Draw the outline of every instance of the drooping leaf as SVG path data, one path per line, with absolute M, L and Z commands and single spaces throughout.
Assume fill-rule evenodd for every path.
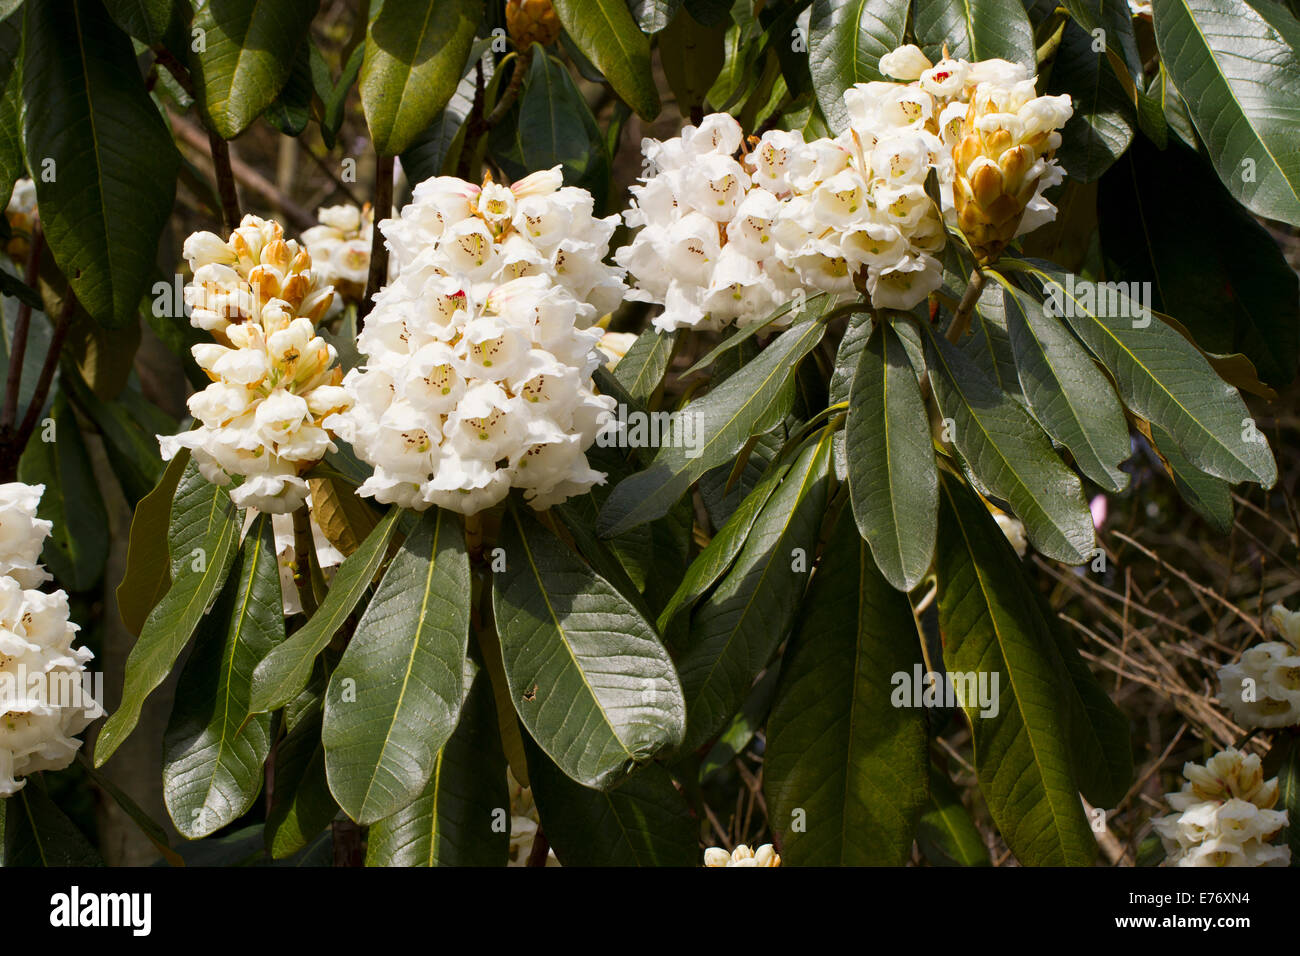
M 1010 503 L 1017 517 L 1024 522 L 1029 539 L 1040 552 L 1068 563 L 1082 563 L 1095 545 L 1095 532 L 1079 478 L 1062 463 L 1047 437 L 1017 402 L 999 389 L 952 345 L 927 327 L 927 363 L 939 408 L 951 425 L 951 437 L 971 474 L 992 494 Z
M 1275 240 L 1219 183 L 1208 163 L 1176 140 L 1163 151 L 1141 140 L 1101 182 L 1098 199 L 1102 247 L 1117 280 L 1149 283 L 1150 308 L 1178 319 L 1201 349 L 1217 354 L 1243 353 L 1255 366 L 1264 381 L 1279 387 L 1293 381 L 1300 342 L 1300 294 L 1296 276 Z M 1196 229 L 1189 229 L 1181 219 L 1189 196 L 1196 196 Z M 1143 228 L 1131 228 L 1135 215 Z
M 655 763 L 639 769 L 616 789 L 608 791 L 590 789 L 571 780 L 530 740 L 527 749 L 532 788 L 545 834 L 563 866 L 693 866 L 699 863 L 698 837 L 685 800 L 675 787 L 666 769 Z
M 46 427 L 39 428 L 29 441 L 19 463 L 18 476 L 21 482 L 46 486 L 37 511 L 39 517 L 52 522 L 52 530 L 45 542 L 41 557 L 59 583 L 71 591 L 84 591 L 95 585 L 102 575 L 108 555 L 108 516 L 77 419 L 61 390 L 56 394 L 50 414 L 55 430 L 47 436 Z
M 344 561 L 337 571 L 326 597 L 308 623 L 265 657 L 255 670 L 250 697 L 250 714 L 263 713 L 284 707 L 308 685 L 314 662 L 344 623 L 371 584 L 383 561 L 390 537 L 402 512 L 394 506 L 371 532 L 358 550 Z
M 990 866 L 988 851 L 980 833 L 948 777 L 931 764 L 929 802 L 917 822 L 916 841 L 922 853 L 931 864 L 947 866 Z
M 264 763 L 270 748 L 270 715 L 258 715 L 245 722 L 252 674 L 259 660 L 284 638 L 284 617 L 279 573 L 271 515 L 262 514 L 253 523 L 218 600 L 200 625 L 194 647 L 177 684 L 176 700 L 164 739 L 163 768 L 163 796 L 175 827 L 190 840 L 204 837 L 236 820 L 252 806 L 262 787 Z
M 1251 415 L 1235 389 L 1221 380 L 1195 346 L 1165 323 L 1146 313 L 1119 288 L 1108 290 L 1103 304 L 1098 294 L 1087 295 L 1093 285 L 1052 269 L 1025 265 L 1046 294 L 1045 310 L 1063 315 L 1078 336 L 1110 372 L 1127 407 L 1140 416 L 1166 429 L 1194 465 L 1207 473 L 1231 482 L 1254 481 L 1271 488 L 1277 477 L 1276 463 L 1262 434 L 1251 426 Z
M 34 170 L 41 219 L 49 249 L 83 307 L 101 324 L 115 329 L 136 322 L 139 303 L 151 276 L 160 235 L 172 208 L 180 157 L 157 110 L 141 83 L 130 41 L 118 30 L 97 0 L 52 0 L 25 6 L 25 52 L 23 68 L 23 125 L 26 153 Z
M 127 658 L 121 704 L 102 726 L 96 742 L 95 766 L 102 766 L 136 727 L 145 698 L 162 683 L 225 580 L 236 553 L 239 528 L 237 512 L 225 488 L 211 484 L 200 475 L 196 464 L 188 463 L 172 502 L 167 539 L 169 549 L 171 586 L 146 619 L 139 638 Z
M 447 104 L 459 84 L 482 13 L 482 0 L 386 0 L 369 26 L 359 80 L 362 106 L 376 150 L 382 155 L 394 155 L 405 150 Z
M 849 486 L 855 524 L 870 547 L 876 566 L 893 587 L 906 592 L 915 587 L 928 570 L 933 556 L 937 516 L 937 474 L 928 418 L 916 375 L 898 335 L 889 323 L 881 322 L 859 353 L 859 363 L 853 378 L 845 436 Z
M 1123 409 L 1111 385 L 1089 355 L 1059 319 L 1045 315 L 1040 303 L 1013 289 L 1006 290 L 1006 315 L 1021 388 L 1035 417 L 1052 438 L 1069 449 L 1082 472 L 1107 490 L 1118 493 L 1128 486 L 1128 476 L 1118 465 L 1130 456 L 1131 444 Z
M 802 609 L 800 628 L 784 658 L 777 697 L 767 725 L 763 781 L 772 825 L 782 838 L 782 861 L 797 865 L 902 865 L 909 859 L 915 828 L 928 794 L 927 721 L 922 708 L 895 705 L 897 674 L 914 681 L 924 667 L 910 601 L 880 574 L 850 515 L 842 513 L 823 554 L 821 565 Z
M 675 333 L 660 333 L 657 329 L 650 328 L 641 333 L 614 367 L 613 373 L 631 397 L 643 403 L 647 402 L 659 386 L 668 367 L 675 340 Z
M 506 767 L 488 675 L 471 664 L 466 673 L 468 692 L 457 729 L 437 754 L 434 772 L 422 794 L 406 808 L 373 824 L 369 829 L 366 866 L 502 866 L 509 857 L 509 795 Z
M 190 3 L 186 0 L 103 0 L 110 15 L 122 29 L 132 37 L 149 46 L 165 45 L 176 51 L 184 50 L 190 16 Z
M 563 26 L 576 45 L 604 76 L 617 94 L 645 120 L 651 120 L 659 113 L 661 105 L 651 69 L 649 40 L 638 27 L 624 0 L 554 0 L 554 8 Z
M 172 460 L 155 488 L 139 502 L 132 518 L 128 544 L 125 573 L 115 592 L 120 616 L 128 631 L 138 637 L 148 615 L 167 591 L 171 583 L 167 536 L 173 497 L 190 458 L 188 449 L 183 449 Z
M 665 76 L 673 92 L 681 115 L 689 118 L 692 109 L 702 109 L 709 90 L 721 71 L 725 58 L 725 37 L 729 21 L 712 26 L 704 26 L 692 16 L 689 10 L 681 10 L 661 33 L 658 47 Z
M 276 745 L 273 800 L 268 813 L 265 833 L 272 858 L 284 859 L 300 851 L 335 818 L 339 809 L 329 789 L 326 775 L 324 747 L 321 738 L 323 715 L 318 696 L 315 704 Z
M 458 518 L 440 508 L 427 511 L 391 562 L 330 680 L 324 708 L 323 738 L 330 789 L 345 812 L 358 823 L 369 824 L 400 811 L 420 795 L 434 771 L 438 752 L 454 731 L 464 697 L 463 674 L 470 624 L 470 571 L 468 554 Z
M 949 675 L 987 675 L 990 690 L 997 677 L 996 700 L 983 709 L 978 699 L 960 699 L 973 731 L 976 770 L 983 795 L 1005 841 L 1024 865 L 1089 865 L 1096 853 L 1096 843 L 1084 816 L 1072 768 L 1069 737 L 1061 699 L 1060 672 L 1049 653 L 1036 606 L 1008 543 L 983 505 L 953 477 L 944 474 L 940 484 L 941 519 L 938 549 L 939 617 L 944 662 Z M 967 683 L 957 685 L 959 694 L 970 689 Z
M 1281 5 L 1264 0 L 1253 4 L 1240 0 L 1154 0 L 1154 26 L 1161 62 L 1182 96 L 1221 180 L 1237 199 L 1258 215 L 1300 225 L 1300 152 L 1294 149 L 1294 132 L 1300 118 L 1300 22 Z
M 1234 520 L 1234 509 L 1231 484 L 1205 473 L 1192 464 L 1169 433 L 1155 423 L 1147 423 L 1153 447 L 1163 463 L 1180 496 L 1200 516 L 1222 534 L 1230 533 Z
M 5 816 L 0 831 L 4 841 L 0 856 L 5 867 L 99 867 L 104 865 L 96 850 L 72 820 L 63 813 L 38 784 L 29 782 L 15 795 L 0 801 L 0 815 Z
M 504 520 L 500 542 L 507 568 L 493 577 L 493 604 L 505 674 L 515 709 L 529 733 L 566 774 L 583 785 L 606 788 L 617 784 L 637 764 L 648 762 L 657 752 L 679 745 L 684 731 L 685 707 L 678 676 L 654 629 L 617 590 L 590 569 L 533 518 L 515 509 Z
M 811 320 L 787 330 L 733 376 L 673 416 L 672 438 L 662 447 L 649 467 L 618 484 L 602 508 L 598 529 L 603 536 L 615 535 L 663 515 L 705 471 L 731 459 L 751 435 L 766 432 L 782 421 L 793 403 L 792 374 L 801 359 L 817 346 L 826 328 L 820 321 Z
M 731 568 L 693 613 L 685 649 L 677 660 L 688 711 L 686 749 L 695 749 L 717 733 L 743 704 L 753 682 L 791 630 L 800 599 L 807 585 L 828 493 L 831 441 L 829 431 L 801 451 L 754 521 Z
M 565 68 L 539 45 L 535 45 L 522 92 L 507 118 L 494 127 L 489 137 L 489 152 L 509 178 L 518 180 L 535 170 L 561 166 L 565 184 L 587 189 L 601 205 L 609 191 L 610 160 L 601 131 L 586 102 Z
M 296 55 L 306 37 L 320 0 L 211 0 L 196 10 L 192 28 L 200 42 L 191 43 L 190 60 L 198 103 L 208 126 L 224 139 L 232 139 L 242 133 L 275 100 L 292 73 Z
M 1056 156 L 1072 180 L 1090 182 L 1100 177 L 1128 148 L 1134 137 L 1134 103 L 1117 78 L 1104 49 L 1098 52 L 1094 38 L 1079 25 L 1068 23 L 1065 28 L 1052 68 L 1049 92 L 1054 95 L 1069 94 L 1074 109 L 1073 114 L 1061 132 L 1062 141 Z
M 903 44 L 909 6 L 889 0 L 813 0 L 808 28 L 808 60 L 814 87 L 821 110 L 832 130 L 838 132 L 848 127 L 848 115 L 841 95 L 856 83 L 885 79 L 878 66 L 881 57 Z

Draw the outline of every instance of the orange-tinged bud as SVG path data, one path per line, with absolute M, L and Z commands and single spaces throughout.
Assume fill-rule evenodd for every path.
M 506 6 L 506 22 L 510 38 L 517 48 L 523 50 L 528 49 L 534 41 L 545 46 L 554 43 L 559 37 L 562 27 L 550 0 L 509 0 Z

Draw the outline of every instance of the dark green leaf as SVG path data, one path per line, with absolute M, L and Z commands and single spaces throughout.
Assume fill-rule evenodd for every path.
M 647 403 L 660 384 L 667 369 L 672 354 L 675 338 L 675 333 L 661 333 L 651 327 L 640 334 L 614 368 L 613 373 L 631 397 L 643 403 Z
M 950 56 L 973 61 L 997 58 L 1017 62 L 1034 71 L 1036 52 L 1032 28 L 1024 8 L 1017 0 L 917 0 L 914 27 L 917 39 L 926 54 L 936 63 L 942 55 L 942 46 L 947 43 Z
M 989 689 L 998 680 L 996 703 L 982 710 L 980 700 L 959 700 L 973 730 L 976 771 L 984 797 L 1005 841 L 1024 865 L 1089 865 L 1095 856 L 1096 842 L 1084 816 L 1072 769 L 1071 746 L 1061 700 L 1061 672 L 1050 652 L 1035 601 L 1024 580 L 1013 551 L 982 503 L 955 479 L 944 474 L 940 490 L 941 514 L 938 554 L 940 628 L 947 674 L 987 676 Z
M 186 467 L 172 503 L 168 535 L 171 587 L 146 618 L 140 637 L 127 658 L 121 704 L 102 726 L 96 742 L 95 766 L 102 766 L 136 727 L 145 698 L 168 676 L 176 660 L 224 582 L 236 554 L 239 528 L 236 511 L 226 490 L 204 480 L 192 462 Z
M 751 435 L 765 433 L 783 420 L 793 403 L 792 374 L 800 361 L 818 344 L 826 328 L 820 321 L 811 321 L 787 330 L 737 373 L 673 416 L 673 440 L 662 447 L 649 468 L 618 484 L 602 508 L 598 529 L 603 536 L 615 535 L 663 515 L 705 471 L 731 459 Z
M 345 560 L 336 573 L 326 597 L 308 623 L 270 653 L 258 666 L 253 677 L 250 699 L 250 714 L 268 712 L 287 705 L 308 685 L 315 660 L 343 625 L 369 587 L 383 561 L 389 540 L 402 511 L 394 506 L 369 535 L 360 548 Z
M 184 471 L 190 460 L 189 449 L 183 449 L 172 460 L 155 488 L 139 502 L 132 517 L 124 576 L 116 591 L 119 614 L 128 631 L 138 637 L 148 615 L 167 591 L 171 583 L 167 537 L 172 501 Z
M 839 132 L 848 127 L 848 114 L 842 98 L 843 92 L 860 82 L 885 79 L 878 66 L 881 57 L 903 44 L 909 5 L 891 0 L 813 0 L 809 24 L 808 49 L 810 70 L 819 105 L 832 131 Z M 788 42 L 782 36 L 776 42 Z
M 564 28 L 580 50 L 603 74 L 614 89 L 643 119 L 651 120 L 660 112 L 660 103 L 651 68 L 649 41 L 634 21 L 625 0 L 554 0 L 553 5 Z
M 40 216 L 48 246 L 82 306 L 101 324 L 116 328 L 138 321 L 138 305 L 152 275 L 159 237 L 173 205 L 179 156 L 157 110 L 140 81 L 131 43 L 112 23 L 97 0 L 52 0 L 27 5 L 23 82 L 25 147 L 35 178 Z
M 827 499 L 831 435 L 827 432 L 802 450 L 760 511 L 729 571 L 693 613 L 687 645 L 678 662 L 688 713 L 686 749 L 695 749 L 716 734 L 745 701 L 754 680 L 790 632 L 801 597 L 808 582 Z
M 438 752 L 455 728 L 464 696 L 463 675 L 470 624 L 470 567 L 459 518 L 438 508 L 426 511 L 389 566 L 331 678 L 325 703 L 323 732 L 330 789 L 345 812 L 357 822 L 367 825 L 403 809 L 419 796 L 435 770 Z
M 0 812 L 5 818 L 0 830 L 4 840 L 3 851 L 0 856 L 5 867 L 97 867 L 104 865 L 95 849 L 77 827 L 53 802 L 40 786 L 29 782 L 16 795 L 0 801 Z
M 805 604 L 800 627 L 785 657 L 776 701 L 769 719 L 763 778 L 772 826 L 781 836 L 783 861 L 797 865 L 843 866 L 902 865 L 910 858 L 913 834 L 928 791 L 927 724 L 924 709 L 895 703 L 899 674 L 914 682 L 923 670 L 920 642 L 909 601 L 880 574 L 850 515 L 841 514 Z
M 931 764 L 929 801 L 917 824 L 915 841 L 930 864 L 946 866 L 990 866 L 988 851 L 978 830 L 948 777 Z
M 177 829 L 190 840 L 204 837 L 236 820 L 251 808 L 263 784 L 263 765 L 270 748 L 270 716 L 261 714 L 245 722 L 252 674 L 258 662 L 284 638 L 284 617 L 278 564 L 271 515 L 260 514 L 249 529 L 241 552 L 216 602 L 199 627 L 195 645 L 178 681 L 175 703 L 164 739 L 163 793 L 169 814 Z
M 636 764 L 645 763 L 661 750 L 679 745 L 684 729 L 685 707 L 677 674 L 654 629 L 617 590 L 590 569 L 533 518 L 513 509 L 503 523 L 501 542 L 507 569 L 494 575 L 493 604 L 506 676 L 514 706 L 531 735 L 564 772 L 582 784 L 604 788 L 617 784 Z
M 853 379 L 845 434 L 849 489 L 857 527 L 869 545 L 877 567 L 894 588 L 910 592 L 928 571 L 933 556 L 937 525 L 937 473 L 928 417 L 917 378 L 900 338 L 888 322 L 879 323 L 859 355 L 859 363 Z

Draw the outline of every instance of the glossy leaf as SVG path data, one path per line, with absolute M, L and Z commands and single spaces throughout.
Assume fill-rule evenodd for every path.
M 869 545 L 876 565 L 893 588 L 910 592 L 928 571 L 933 556 L 937 521 L 937 474 L 928 418 L 915 371 L 897 334 L 889 323 L 880 323 L 861 350 L 851 389 L 845 433 L 849 489 L 856 526 Z
M 140 300 L 152 275 L 160 235 L 172 208 L 180 159 L 159 113 L 141 83 L 134 82 L 138 70 L 130 41 L 115 27 L 97 0 L 52 0 L 25 6 L 26 31 L 23 82 L 25 149 L 38 173 L 35 179 L 40 216 L 50 251 L 83 307 L 102 325 L 115 328 L 136 322 Z
M 504 521 L 500 543 L 506 558 L 506 570 L 493 576 L 493 606 L 506 678 L 514 705 L 528 732 L 567 775 L 587 786 L 607 788 L 617 784 L 635 766 L 680 743 L 684 728 L 685 708 L 678 676 L 654 629 L 616 589 L 590 569 L 532 517 L 513 509 Z
M 282 859 L 299 852 L 335 818 L 339 809 L 329 789 L 326 776 L 324 747 L 321 740 L 322 714 L 319 698 L 309 714 L 304 715 L 275 748 L 273 800 L 268 812 L 265 832 L 268 846 L 273 858 Z
M 121 704 L 102 726 L 96 742 L 95 766 L 102 766 L 136 727 L 145 698 L 167 677 L 207 608 L 220 590 L 236 554 L 239 528 L 236 511 L 226 490 L 204 480 L 193 463 L 188 464 L 173 498 L 167 539 L 169 545 L 171 586 L 146 619 L 139 638 L 127 658 Z
M 677 661 L 689 715 L 685 749 L 694 749 L 709 740 L 743 704 L 754 680 L 791 631 L 799 603 L 809 579 L 817 538 L 827 500 L 831 443 L 830 434 L 825 432 L 820 439 L 805 446 L 755 519 L 731 568 L 693 614 L 685 649 Z
M 394 506 L 371 532 L 358 550 L 346 559 L 337 571 L 326 597 L 308 623 L 270 653 L 258 666 L 254 674 L 250 699 L 250 713 L 260 713 L 278 709 L 293 700 L 309 682 L 314 662 L 345 622 L 371 584 L 383 561 L 391 535 L 402 511 Z
M 508 859 L 510 832 L 498 825 L 501 810 L 511 806 L 506 767 L 488 675 L 472 665 L 467 670 L 468 693 L 458 727 L 438 753 L 433 774 L 421 795 L 409 806 L 369 827 L 366 866 L 501 866 Z
M 682 441 L 662 446 L 650 467 L 621 482 L 610 495 L 602 509 L 598 529 L 602 536 L 615 535 L 665 514 L 705 471 L 731 459 L 753 434 L 765 433 L 782 421 L 793 403 L 792 374 L 800 361 L 820 342 L 826 328 L 821 322 L 813 320 L 787 330 L 735 374 L 673 416 L 673 435 L 682 435 Z
M 1075 111 L 1061 132 L 1062 141 L 1056 155 L 1068 176 L 1080 182 L 1090 182 L 1100 177 L 1128 148 L 1134 138 L 1133 101 L 1126 93 L 1104 51 L 1097 51 L 1095 38 L 1080 26 L 1070 22 L 1066 25 L 1052 69 L 1049 94 L 1069 94 Z
M 1079 478 L 1064 465 L 1041 430 L 1020 405 L 989 381 L 967 358 L 927 327 L 927 362 L 934 391 L 942 415 L 951 421 L 951 436 L 969 471 L 990 494 L 1009 502 L 1016 516 L 1024 522 L 1028 536 L 1037 551 L 1068 563 L 1082 563 L 1095 545 L 1095 532 Z
M 320 3 L 316 0 L 211 0 L 196 10 L 192 28 L 203 40 L 201 50 L 191 50 L 190 59 L 198 102 L 207 124 L 224 139 L 232 139 L 244 131 L 260 114 L 276 100 L 292 72 L 297 54 Z
M 800 627 L 785 655 L 776 700 L 768 720 L 763 779 L 770 818 L 781 839 L 783 862 L 796 865 L 899 866 L 909 861 L 916 823 L 928 796 L 927 720 L 923 708 L 895 705 L 897 674 L 912 680 L 924 667 L 910 601 L 880 574 L 850 515 L 841 514 L 802 610 Z
M 1094 857 L 1097 845 L 1085 818 L 1073 774 L 1069 738 L 1061 699 L 1061 675 L 1049 652 L 1034 598 L 1023 578 L 1013 551 L 982 503 L 955 479 L 945 474 L 940 487 L 941 515 L 938 553 L 940 631 L 943 637 L 943 657 L 948 674 L 987 674 L 998 678 L 996 713 L 982 715 L 979 701 L 961 700 L 973 732 L 976 769 L 982 793 L 1005 841 L 1024 865 L 1088 865 Z
M 618 95 L 644 119 L 651 120 L 660 112 L 660 103 L 651 68 L 649 41 L 634 21 L 625 0 L 554 0 L 553 5 L 562 25 L 579 49 L 603 74 Z
M 1242 0 L 1154 0 L 1154 26 L 1162 63 L 1186 102 L 1193 121 L 1223 182 L 1237 199 L 1258 215 L 1300 225 L 1300 152 L 1294 148 L 1294 133 L 1300 117 L 1300 25 L 1285 7 L 1265 0 L 1253 5 Z
M 245 721 L 252 674 L 258 662 L 285 637 L 280 579 L 271 517 L 263 513 L 250 526 L 240 554 L 215 605 L 200 625 L 195 645 L 181 673 L 176 692 L 176 702 L 164 737 L 163 794 L 172 822 L 189 839 L 202 838 L 235 821 L 251 808 L 262 787 L 264 763 L 270 749 L 270 716 L 264 714 Z
M 98 867 L 104 865 L 97 852 L 83 833 L 55 804 L 38 783 L 29 782 L 17 794 L 0 801 L 0 814 L 4 819 L 0 829 L 4 844 L 0 849 L 0 860 L 6 868 L 17 867 Z
M 947 44 L 950 56 L 973 61 L 997 58 L 1021 63 L 1033 71 L 1036 53 L 1032 29 L 1024 8 L 1017 0 L 916 0 L 914 29 L 918 42 L 934 63 L 941 58 L 943 44 Z
M 330 680 L 325 703 L 323 732 L 330 789 L 345 812 L 359 823 L 370 824 L 408 806 L 424 789 L 435 769 L 438 752 L 454 731 L 464 696 L 463 674 L 470 624 L 470 563 L 458 517 L 439 509 L 428 510 L 392 560 Z
M 847 128 L 849 117 L 841 95 L 856 83 L 885 79 L 878 66 L 881 57 L 903 44 L 909 6 L 889 0 L 813 0 L 808 28 L 808 59 L 818 103 L 831 129 L 837 132 Z
M 406 149 L 446 105 L 459 84 L 482 13 L 482 0 L 386 0 L 369 26 L 359 80 L 362 106 L 376 150 L 382 155 L 394 155 Z
M 662 333 L 653 328 L 648 328 L 639 335 L 613 369 L 613 373 L 631 397 L 643 403 L 647 403 L 661 383 L 670 361 L 675 341 L 675 333 Z

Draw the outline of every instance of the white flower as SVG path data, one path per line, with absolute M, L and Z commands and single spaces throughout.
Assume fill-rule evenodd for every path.
M 915 80 L 921 77 L 923 72 L 931 68 L 932 64 L 917 46 L 908 44 L 898 48 L 880 58 L 879 63 L 880 72 L 900 80 Z
M 722 867 L 780 867 L 781 859 L 771 844 L 764 844 L 755 850 L 741 843 L 730 853 L 719 847 L 712 847 L 705 850 L 704 865 L 709 868 Z
M 497 504 L 516 486 L 535 508 L 545 508 L 605 480 L 588 466 L 585 453 L 614 403 L 592 392 L 591 375 L 600 363 L 598 318 L 618 305 L 625 291 L 620 270 L 604 262 L 617 217 L 594 218 L 592 197 L 583 190 L 563 186 L 558 166 L 506 187 L 487 180 L 481 187 L 445 176 L 420 183 L 398 217 L 379 223 L 399 265 L 397 276 L 379 293 L 357 345 L 367 362 L 342 380 L 354 406 L 322 423 L 338 432 L 374 470 L 359 493 L 419 510 L 433 505 L 471 514 Z
M 1300 726 L 1300 616 L 1278 604 L 1270 610 L 1268 620 L 1285 640 L 1261 643 L 1245 650 L 1238 661 L 1219 669 L 1220 699 L 1233 713 L 1238 722 L 1248 728 L 1268 728 Z
M 104 711 L 81 677 L 93 655 L 88 648 L 71 646 L 79 627 L 69 621 L 68 597 L 62 590 L 47 594 L 30 587 L 50 578 L 35 561 L 52 524 L 33 518 L 44 487 L 12 483 L 0 486 L 0 648 L 0 797 L 10 796 L 26 785 L 20 778 L 42 770 L 60 770 L 71 763 L 82 742 L 73 737 Z
M 994 513 L 995 520 L 1018 556 L 1024 558 L 1028 546 L 1024 524 L 1019 519 L 1000 511 Z
M 1152 822 L 1167 851 L 1166 866 L 1287 866 L 1290 861 L 1290 849 L 1268 843 L 1288 822 L 1287 810 L 1272 810 L 1278 799 L 1278 779 L 1264 781 L 1259 757 L 1228 748 L 1212 757 L 1204 766 L 1188 762 L 1183 770 L 1186 781 L 1181 790 L 1166 797 L 1174 812 Z
M 316 334 L 315 323 L 327 314 L 333 297 L 332 287 L 322 284 L 308 253 L 295 242 L 284 240 L 280 225 L 248 215 L 226 243 L 211 233 L 194 233 L 183 247 L 195 278 L 184 290 L 193 325 L 209 330 L 217 341 L 194 345 L 194 358 L 214 382 L 189 398 L 188 405 L 199 427 L 174 436 L 158 436 L 163 456 L 170 459 L 182 448 L 189 448 L 204 478 L 224 486 L 237 476 L 244 480 L 230 493 L 236 506 L 274 513 L 290 513 L 307 499 L 307 482 L 300 476 L 334 447 L 322 420 L 350 405 L 350 396 L 339 387 L 341 376 L 334 349 Z M 350 223 L 346 210 L 321 211 L 336 222 Z

